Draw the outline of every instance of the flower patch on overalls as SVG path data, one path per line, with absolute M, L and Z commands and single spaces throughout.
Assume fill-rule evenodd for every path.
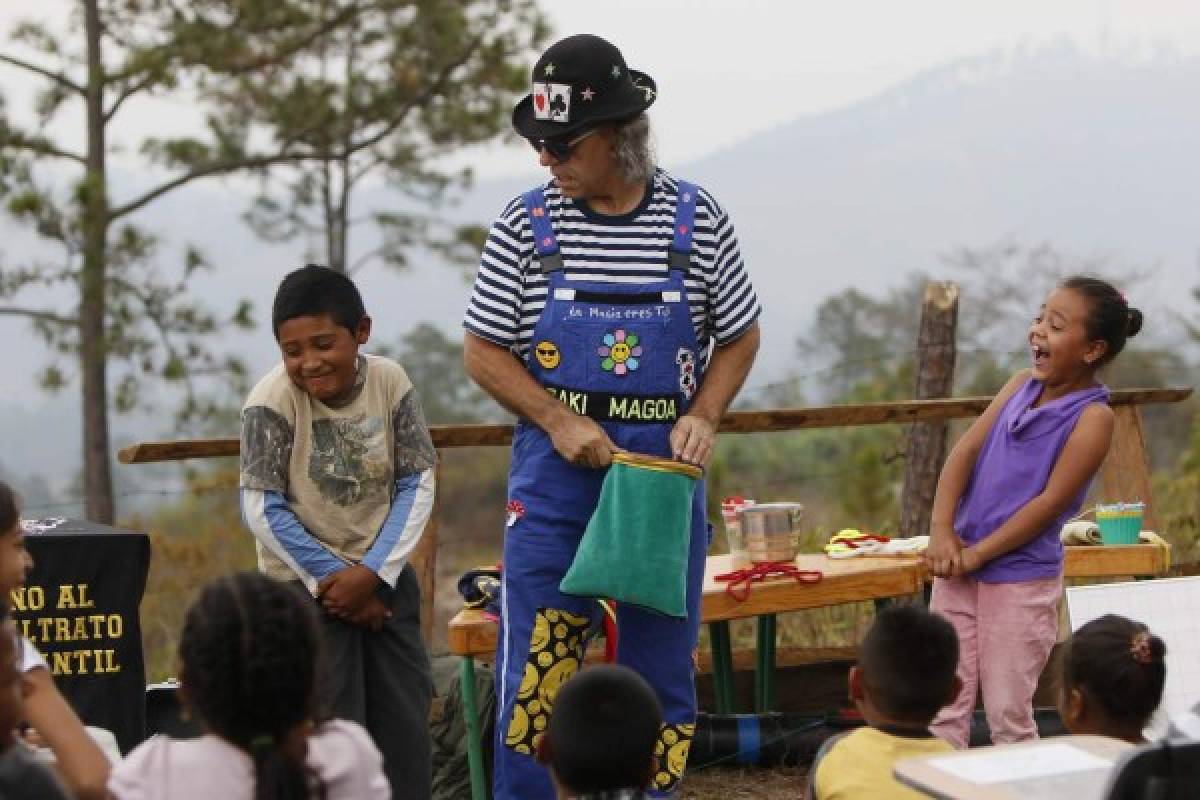
M 610 371 L 617 375 L 625 375 L 629 372 L 637 370 L 639 366 L 639 360 L 642 355 L 642 348 L 639 344 L 639 338 L 636 334 L 628 333 L 623 329 L 618 329 L 603 335 L 603 344 L 596 350 L 602 360 L 601 367 L 606 371 Z
M 686 765 L 695 728 L 694 724 L 668 724 L 662 726 L 655 748 L 655 753 L 657 760 L 657 769 L 654 779 L 654 789 L 665 792 L 673 790 L 682 778 Z
M 505 740 L 507 746 L 519 753 L 533 755 L 548 723 L 554 700 L 561 685 L 577 672 L 582 662 L 589 622 L 588 618 L 557 609 L 539 609 L 536 613 L 531 635 L 529 654 L 524 673 L 517 695 Z

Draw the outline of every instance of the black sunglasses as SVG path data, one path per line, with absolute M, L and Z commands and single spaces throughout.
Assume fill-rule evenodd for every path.
M 556 139 L 531 139 L 527 140 L 535 151 L 540 154 L 543 149 L 558 162 L 564 162 L 569 160 L 576 145 L 594 133 L 598 130 L 594 128 L 570 140 Z

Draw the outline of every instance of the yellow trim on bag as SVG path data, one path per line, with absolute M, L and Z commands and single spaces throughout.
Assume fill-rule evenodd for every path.
M 683 475 L 699 480 L 703 474 L 703 470 L 699 467 L 682 462 L 648 455 L 628 452 L 620 452 L 613 455 L 613 462 L 637 468 Z

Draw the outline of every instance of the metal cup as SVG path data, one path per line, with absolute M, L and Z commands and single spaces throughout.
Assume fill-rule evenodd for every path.
M 751 562 L 790 561 L 795 559 L 797 552 L 797 544 L 803 518 L 803 506 L 798 503 L 781 502 L 760 504 L 741 509 L 738 513 L 743 541 Z

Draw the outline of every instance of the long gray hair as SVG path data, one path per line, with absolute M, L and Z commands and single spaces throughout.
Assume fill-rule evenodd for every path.
M 649 117 L 643 112 L 628 120 L 616 124 L 613 146 L 613 157 L 618 171 L 622 178 L 629 183 L 644 183 L 650 179 L 655 167 L 655 160 Z

